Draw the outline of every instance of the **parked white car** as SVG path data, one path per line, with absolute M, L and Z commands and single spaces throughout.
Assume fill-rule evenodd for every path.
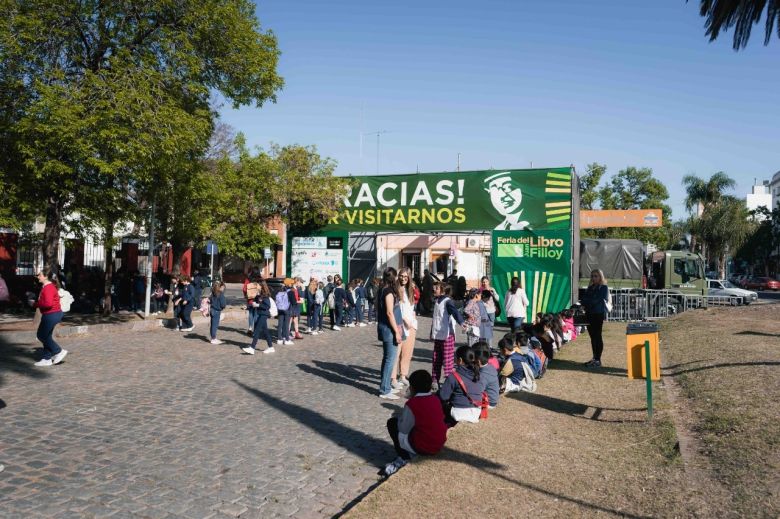
M 758 297 L 756 292 L 739 288 L 727 280 L 718 280 L 708 279 L 708 296 L 741 297 L 745 305 L 757 301 Z

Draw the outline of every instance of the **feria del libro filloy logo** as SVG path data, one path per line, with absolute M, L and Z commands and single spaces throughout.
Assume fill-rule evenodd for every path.
M 502 256 L 533 258 L 559 260 L 563 257 L 565 242 L 562 238 L 549 238 L 542 235 L 532 235 L 530 236 L 520 236 L 516 237 L 502 236 L 498 237 L 497 240 L 500 250 Z

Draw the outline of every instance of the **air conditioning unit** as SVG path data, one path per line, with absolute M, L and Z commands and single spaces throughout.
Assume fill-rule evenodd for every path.
M 474 237 L 469 237 L 466 244 L 468 249 L 469 248 L 475 248 L 479 247 L 479 239 Z

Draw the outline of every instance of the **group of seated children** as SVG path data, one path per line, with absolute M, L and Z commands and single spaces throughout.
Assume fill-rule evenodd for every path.
M 536 380 L 543 376 L 554 353 L 576 336 L 572 311 L 566 310 L 558 314 L 539 315 L 535 323 L 513 333 L 508 333 L 499 342 L 499 351 L 494 355 L 486 341 L 480 341 L 472 346 L 464 345 L 457 348 L 454 355 L 455 367 L 438 388 L 438 394 L 433 392 L 434 381 L 430 373 L 424 370 L 416 371 L 409 376 L 409 398 L 399 416 L 388 419 L 387 427 L 398 457 L 384 468 L 384 475 L 394 474 L 415 455 L 434 455 L 440 451 L 446 441 L 447 429 L 460 422 L 478 423 L 481 418 L 487 418 L 487 410 L 497 407 L 501 392 L 536 391 Z

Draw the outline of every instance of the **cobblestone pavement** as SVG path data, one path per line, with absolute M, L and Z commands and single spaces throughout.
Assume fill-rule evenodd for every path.
M 378 469 L 395 456 L 385 430 L 386 418 L 404 401 L 388 402 L 377 398 L 381 352 L 374 325 L 308 337 L 292 346 L 276 346 L 276 354 L 248 356 L 238 349 L 249 341 L 242 333 L 246 322 L 236 320 L 222 323 L 223 346 L 214 346 L 205 341 L 205 325 L 188 334 L 165 330 L 72 338 L 60 342 L 70 353 L 61 366 L 33 368 L 35 346 L 0 342 L 0 461 L 0 515 L 4 518 L 126 517 L 153 518 L 184 517 L 321 517 L 335 514 L 378 481 Z M 429 367 L 430 343 L 418 341 L 414 367 Z M 429 330 L 429 320 L 421 319 L 421 331 Z

